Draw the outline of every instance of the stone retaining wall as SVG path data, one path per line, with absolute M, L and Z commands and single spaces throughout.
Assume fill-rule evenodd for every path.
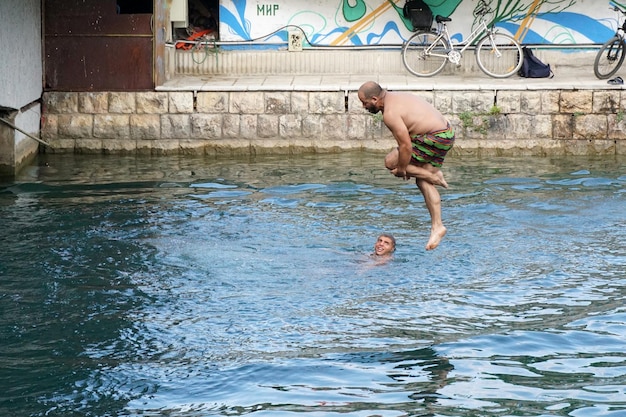
M 44 111 L 42 137 L 54 147 L 46 152 L 165 154 L 183 154 L 332 152 L 350 149 L 389 150 L 396 142 L 382 123 L 379 115 L 371 115 L 363 109 L 355 91 L 270 91 L 190 92 L 49 92 L 44 94 Z M 504 155 L 624 154 L 626 150 L 626 94 L 619 90 L 573 90 L 439 91 L 415 91 L 448 116 L 457 133 L 457 139 L 453 151 L 458 154 Z

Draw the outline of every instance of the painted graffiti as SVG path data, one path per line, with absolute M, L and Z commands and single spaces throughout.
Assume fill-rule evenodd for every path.
M 276 0 L 272 3 L 244 0 L 220 0 L 220 38 L 224 41 L 242 41 L 263 39 L 269 44 L 279 44 L 288 40 L 288 28 L 299 27 L 305 35 L 303 47 L 311 46 L 400 45 L 412 34 L 412 23 L 403 14 L 404 0 Z M 522 43 L 535 44 L 600 44 L 613 35 L 618 24 L 618 16 L 609 9 L 610 1 L 600 0 L 486 0 L 492 12 L 489 17 L 492 24 L 515 37 Z M 448 26 L 455 40 L 462 41 L 462 33 L 470 33 L 475 22 L 474 13 L 477 4 L 476 0 L 424 0 L 434 14 L 449 17 L 453 20 Z
M 279 9 L 279 5 L 277 4 L 257 4 L 256 11 L 257 9 L 257 15 L 260 16 L 276 16 Z

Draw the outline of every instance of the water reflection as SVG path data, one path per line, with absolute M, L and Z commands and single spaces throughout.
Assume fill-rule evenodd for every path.
M 1 414 L 44 416 L 92 415 L 191 416 L 234 415 L 468 416 L 485 415 L 617 416 L 626 411 L 625 319 L 624 296 L 626 261 L 625 159 L 621 158 L 584 158 L 490 159 L 452 158 L 445 167 L 450 189 L 442 193 L 448 235 L 434 252 L 424 252 L 430 219 L 415 185 L 391 177 L 381 165 L 383 155 L 349 153 L 338 155 L 238 158 L 163 158 L 153 159 L 47 156 L 0 190 L 0 354 Z M 382 231 L 394 234 L 399 244 L 392 263 L 372 267 L 367 260 L 376 236 Z

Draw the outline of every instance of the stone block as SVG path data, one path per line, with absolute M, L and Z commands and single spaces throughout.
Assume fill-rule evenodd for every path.
M 598 139 L 590 141 L 587 152 L 587 155 L 611 155 L 611 156 L 616 154 L 616 145 L 615 140 L 603 139 Z
M 542 97 L 541 92 L 535 91 L 520 91 L 519 94 L 519 111 L 524 114 L 536 114 L 538 109 L 541 109 Z M 498 92 L 498 102 L 499 104 L 499 99 L 501 92 Z M 558 103 L 557 106 L 558 109 Z
M 309 92 L 295 91 L 291 93 L 291 113 L 298 114 L 304 114 L 309 113 Z
M 286 114 L 279 116 L 279 136 L 282 138 L 286 138 L 290 139 L 295 138 L 302 137 L 302 116 L 295 114 Z
M 136 95 L 136 100 L 137 114 L 164 114 L 168 112 L 168 101 L 169 97 L 167 92 L 138 92 Z
M 591 114 L 593 115 L 584 115 L 574 116 L 574 124 L 573 139 L 606 139 L 608 136 L 608 125 L 607 116 L 603 114 L 601 115 Z
M 128 139 L 102 139 L 102 148 L 105 153 L 116 154 L 134 154 L 137 149 L 137 141 Z
M 135 92 L 109 92 L 108 105 L 108 113 L 116 113 L 129 114 L 136 112 Z
M 381 117 L 375 117 L 372 115 L 367 114 L 366 117 L 369 117 L 366 122 L 366 129 L 369 133 L 373 139 L 379 139 L 383 138 L 388 139 L 389 137 L 393 138 L 390 131 L 384 124 Z
M 257 125 L 258 138 L 274 138 L 278 137 L 279 133 L 279 116 L 275 115 L 259 115 L 257 120 L 258 126 Z
M 553 115 L 552 120 L 553 129 L 552 136 L 555 139 L 565 140 L 572 139 L 573 135 L 574 127 L 574 116 L 567 114 L 563 115 L 558 113 L 557 115 Z
M 253 154 L 258 155 L 280 155 L 293 152 L 293 148 L 291 143 L 287 140 L 280 140 L 275 138 L 273 139 L 255 140 L 251 140 L 249 144 L 250 150 Z
M 201 139 L 213 139 L 222 137 L 222 114 L 193 114 L 191 117 L 191 137 Z
M 226 113 L 223 114 L 222 127 L 222 133 L 225 138 L 238 138 L 240 134 L 241 115 L 237 114 L 232 114 Z
M 594 91 L 593 94 L 592 113 L 596 114 L 601 113 L 618 113 L 620 110 L 620 97 L 621 93 L 617 90 L 611 90 L 609 91 Z
M 584 114 L 588 114 L 592 112 L 592 98 L 593 92 L 586 90 L 576 90 L 572 91 L 561 91 L 559 103 L 559 113 Z
M 347 123 L 345 118 L 341 115 L 331 114 L 322 115 L 321 120 L 321 138 L 325 140 L 345 140 L 347 136 Z
M 509 139 L 524 140 L 530 140 L 552 138 L 552 117 L 549 115 L 537 115 L 515 114 L 509 114 L 508 119 L 511 125 L 507 127 L 505 137 Z
M 306 138 L 318 138 L 322 135 L 322 130 L 321 115 L 307 115 L 303 117 L 302 122 L 302 136 Z
M 364 109 L 363 105 L 358 97 L 358 95 L 356 91 L 354 92 L 350 92 L 348 95 L 348 113 L 353 114 L 363 114 L 368 112 Z
M 161 138 L 161 117 L 157 114 L 138 114 L 130 116 L 130 138 L 137 140 L 156 140 Z
M 100 114 L 107 113 L 109 107 L 108 102 L 109 94 L 106 92 L 83 92 L 78 94 L 78 112 L 83 113 L 96 114 Z
M 457 93 L 455 92 L 439 90 L 433 93 L 433 100 L 432 104 L 442 113 L 449 116 L 449 117 L 454 114 L 453 97 L 453 93 Z
M 207 141 L 204 150 L 206 155 L 216 156 L 225 154 L 234 155 L 250 155 L 250 140 L 244 139 L 232 139 L 226 139 Z
M 588 155 L 614 155 L 616 150 L 615 141 L 607 140 L 577 139 L 579 140 L 569 140 L 563 141 L 563 146 L 564 154 L 569 155 L 577 155 L 581 156 Z
M 521 104 L 521 92 L 516 90 L 509 91 L 499 91 L 497 94 L 497 106 L 502 114 L 518 113 L 520 112 Z
M 229 100 L 229 96 L 227 92 L 198 92 L 196 100 L 196 111 L 199 113 L 224 113 L 228 110 Z
M 180 140 L 171 138 L 169 139 L 163 139 L 152 141 L 137 141 L 137 149 L 139 153 L 143 154 L 156 155 L 154 156 L 163 155 L 168 155 L 177 154 L 179 150 L 180 146 Z
M 229 99 L 229 112 L 239 114 L 263 114 L 265 107 L 263 92 L 255 91 L 250 92 L 231 92 Z
M 46 113 L 55 114 L 73 114 L 78 112 L 78 93 L 70 92 L 47 92 L 43 94 L 43 105 Z
M 258 123 L 258 115 L 241 114 L 240 117 L 240 132 L 241 138 L 246 139 L 257 139 Z
M 74 114 L 59 114 L 58 119 L 58 134 L 60 138 L 76 138 L 74 139 L 91 138 L 93 135 L 93 115 L 73 113 Z
M 127 139 L 130 138 L 130 115 L 120 114 L 98 114 L 94 116 L 93 127 L 93 136 L 96 138 L 109 138 L 114 139 L 123 138 Z
M 269 91 L 264 94 L 265 106 L 265 114 L 280 114 L 284 115 L 291 112 L 290 92 L 273 91 Z
M 506 132 L 505 131 L 503 136 L 507 139 L 528 139 L 534 137 L 534 128 L 533 130 L 534 117 L 530 115 L 520 114 L 509 114 L 508 118 L 510 125 Z
M 534 115 L 532 124 L 533 128 L 532 131 L 534 138 L 547 139 L 552 139 L 553 127 L 553 120 L 551 115 L 545 114 Z
M 457 130 L 457 134 L 461 131 L 464 138 L 475 139 L 487 139 L 492 135 L 488 135 L 490 119 L 484 115 L 470 113 L 462 114 L 461 124 L 461 128 Z
M 459 114 L 464 112 L 479 113 L 489 113 L 494 104 L 494 93 L 490 91 L 459 91 L 452 95 L 452 105 L 454 114 Z
M 76 139 L 64 139 L 57 137 L 48 140 L 48 144 L 49 143 L 54 153 L 70 153 L 75 151 Z
M 309 112 L 315 114 L 341 114 L 345 112 L 345 97 L 343 92 L 309 92 Z
M 347 138 L 353 140 L 362 140 L 374 137 L 373 136 L 373 129 L 371 129 L 373 118 L 370 114 L 348 114 L 347 119 Z
M 184 92 L 170 92 L 168 96 L 168 113 L 173 114 L 178 114 L 193 113 L 194 109 L 194 101 L 193 92 L 189 91 Z
M 540 110 L 542 114 L 558 114 L 560 111 L 560 91 L 544 91 L 540 93 L 541 95 L 541 105 Z M 537 110 L 534 111 L 537 112 Z
M 481 117 L 482 127 L 479 129 L 490 139 L 499 140 L 499 138 L 512 139 L 516 139 L 519 137 L 514 131 L 513 134 L 509 117 L 505 113 L 500 115 L 485 115 Z
M 48 141 L 49 140 L 54 139 L 58 137 L 58 120 L 59 116 L 56 114 L 48 114 L 42 117 L 41 132 L 41 138 Z
M 75 153 L 92 154 L 101 153 L 103 148 L 101 139 L 91 139 L 84 138 L 80 139 L 75 139 L 74 144 L 74 149 Z
M 183 139 L 191 137 L 191 132 L 190 115 L 186 114 L 166 114 L 160 116 L 161 120 L 161 140 Z
M 607 116 L 608 126 L 608 131 L 607 138 L 615 140 L 622 142 L 626 140 L 626 117 L 622 112 L 617 114 L 610 114 Z
M 186 155 L 191 155 L 198 156 L 206 154 L 206 148 L 212 143 L 208 140 L 198 139 L 181 139 L 179 142 L 179 149 L 181 154 Z

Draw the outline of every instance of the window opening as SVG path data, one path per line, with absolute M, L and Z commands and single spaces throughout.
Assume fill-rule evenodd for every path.
M 178 40 L 211 41 L 218 40 L 219 4 L 219 0 L 173 0 L 173 10 L 171 11 L 173 27 L 174 41 Z M 185 21 L 180 20 L 181 11 L 186 7 L 187 10 L 183 17 Z

